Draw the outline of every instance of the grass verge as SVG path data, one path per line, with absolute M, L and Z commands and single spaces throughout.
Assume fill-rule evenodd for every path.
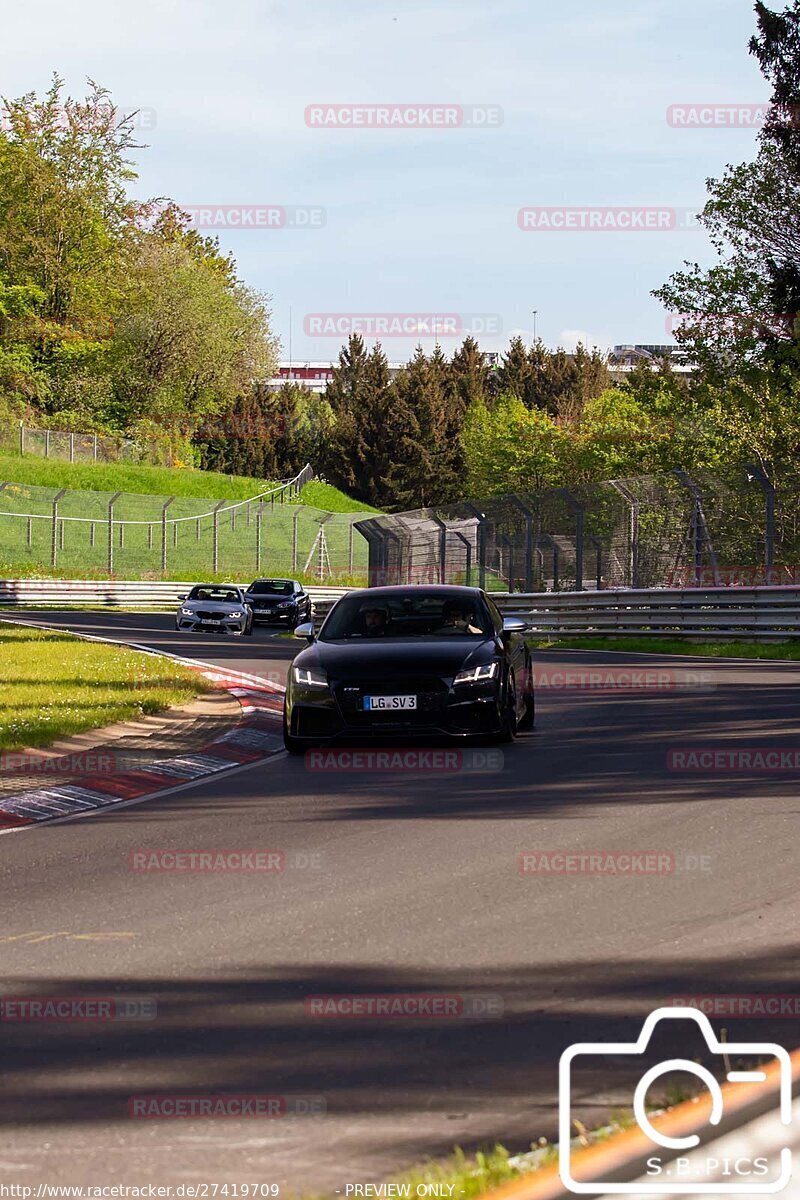
M 718 642 L 705 642 L 676 638 L 652 638 L 620 635 L 609 637 L 575 637 L 550 639 L 544 638 L 529 639 L 528 644 L 533 648 L 543 650 L 573 649 L 673 655 L 721 658 L 735 658 L 800 661 L 800 640 L 791 639 L 784 642 L 772 642 L 766 643 L 742 641 Z
M 368 513 L 377 513 L 381 511 L 365 504 L 352 499 L 344 493 L 332 485 L 318 480 L 314 480 L 304 485 L 300 493 L 300 500 L 303 504 L 330 512 L 343 513 L 363 512 Z
M 75 464 L 34 455 L 14 455 L 0 454 L 0 481 L 10 481 L 38 486 L 113 493 L 117 491 L 164 496 L 211 497 L 232 501 L 245 500 L 275 485 L 254 478 L 233 476 L 187 468 L 168 468 L 128 465 L 120 463 Z
M 0 750 L 13 750 L 45 745 L 60 738 L 121 721 L 156 713 L 174 705 L 185 703 L 210 686 L 196 673 L 171 661 L 117 647 L 83 641 L 67 634 L 0 624 Z

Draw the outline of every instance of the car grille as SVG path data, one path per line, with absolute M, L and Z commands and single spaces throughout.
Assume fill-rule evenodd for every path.
M 383 680 L 369 680 L 335 684 L 333 690 L 342 712 L 350 723 L 389 724 L 424 722 L 426 714 L 441 712 L 446 705 L 448 689 L 443 680 L 434 677 L 404 679 L 394 683 Z M 363 695 L 399 695 L 417 695 L 417 709 L 404 711 L 396 710 L 365 712 L 363 708 Z
M 222 614 L 202 610 L 198 610 L 195 615 L 198 618 L 202 620 L 211 620 L 218 621 L 222 620 Z

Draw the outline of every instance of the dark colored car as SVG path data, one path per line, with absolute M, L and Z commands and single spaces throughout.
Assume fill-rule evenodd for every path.
M 355 738 L 386 739 L 396 736 L 490 737 L 502 741 L 511 741 L 519 730 L 534 725 L 533 673 L 530 653 L 523 637 L 524 621 L 503 618 L 491 599 L 478 588 L 415 585 L 357 590 L 340 599 L 328 614 L 316 639 L 311 624 L 299 627 L 294 635 L 307 638 L 311 644 L 297 655 L 289 670 L 284 707 L 284 742 L 292 754 L 337 739 Z
M 290 629 L 294 629 L 297 625 L 312 620 L 312 601 L 299 582 L 287 579 L 256 579 L 248 588 L 246 594 L 248 605 L 252 608 L 255 622 L 285 622 Z

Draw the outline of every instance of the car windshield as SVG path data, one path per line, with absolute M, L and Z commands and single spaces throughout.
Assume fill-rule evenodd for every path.
M 240 603 L 240 597 L 238 591 L 231 588 L 207 586 L 199 586 L 192 589 L 188 596 L 188 600 L 194 601 L 215 602 L 229 602 Z
M 293 594 L 293 585 L 291 581 L 281 580 L 259 580 L 249 586 L 248 593 L 258 595 L 278 595 L 283 596 Z
M 336 605 L 325 622 L 320 634 L 321 641 L 334 641 L 353 638 L 366 639 L 387 637 L 439 639 L 457 636 L 464 637 L 485 638 L 492 635 L 493 628 L 486 606 L 478 596 L 468 593 L 449 595 L 412 590 L 406 593 L 369 597 L 364 594 L 342 598 Z

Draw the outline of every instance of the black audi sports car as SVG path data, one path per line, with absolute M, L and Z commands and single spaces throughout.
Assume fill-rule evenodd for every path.
M 254 580 L 246 590 L 247 601 L 252 610 L 256 622 L 285 622 L 288 628 L 294 629 L 298 624 L 312 620 L 312 601 L 301 584 L 295 580 L 285 579 L 261 579 Z
M 294 634 L 310 641 L 290 665 L 284 704 L 284 743 L 292 754 L 336 740 L 409 736 L 447 736 L 464 740 L 478 736 L 511 741 L 519 730 L 532 727 L 534 719 L 533 673 L 530 653 L 523 637 L 524 621 L 502 617 L 493 601 L 478 588 L 415 585 L 364 589 L 348 593 L 332 607 L 316 638 L 311 624 L 299 625 Z

